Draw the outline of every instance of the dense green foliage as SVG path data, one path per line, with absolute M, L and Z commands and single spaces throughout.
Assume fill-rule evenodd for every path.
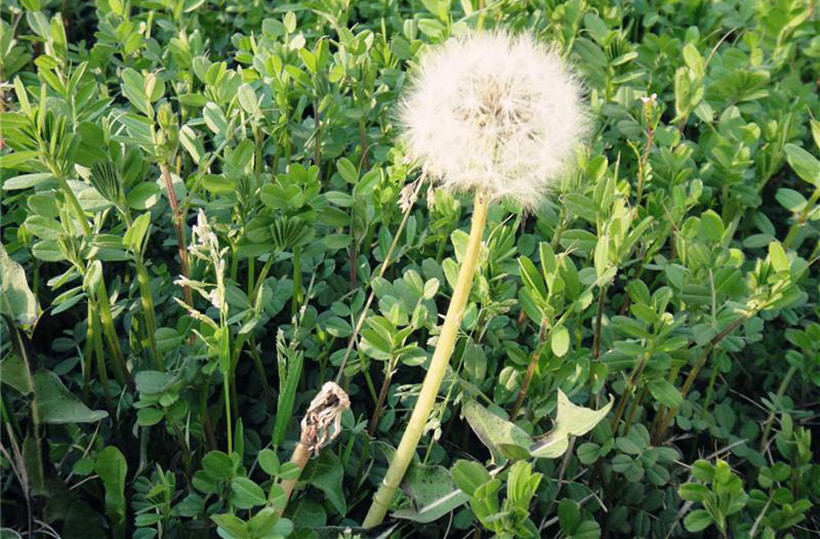
M 471 199 L 435 189 L 404 156 L 394 107 L 423 48 L 474 27 L 531 31 L 572 61 L 585 87 L 594 130 L 573 171 L 543 206 L 526 215 L 509 202 L 494 205 L 455 354 L 419 450 L 388 520 L 373 533 L 574 537 L 704 535 L 808 537 L 819 532 L 820 464 L 816 430 L 820 380 L 820 122 L 820 11 L 814 0 L 461 0 L 316 0 L 283 5 L 271 0 L 3 0 L 0 14 L 0 183 L 2 187 L 2 408 L 0 536 L 55 530 L 64 537 L 308 537 L 356 534 L 419 390 L 466 243 Z M 289 504 L 279 483 L 299 473 L 288 460 L 299 437 L 299 422 L 313 395 L 336 374 L 353 401 L 338 438 L 309 463 Z

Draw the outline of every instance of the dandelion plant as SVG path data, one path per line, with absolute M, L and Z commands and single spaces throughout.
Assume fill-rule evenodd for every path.
M 382 521 L 419 443 L 455 346 L 478 260 L 490 204 L 503 198 L 516 202 L 524 209 L 537 209 L 553 184 L 568 167 L 588 125 L 578 82 L 556 52 L 527 34 L 516 35 L 501 31 L 492 33 L 480 32 L 452 38 L 422 57 L 416 79 L 401 105 L 401 116 L 408 153 L 442 189 L 473 193 L 475 198 L 469 239 L 438 341 L 418 398 L 398 448 L 370 508 L 364 523 L 365 527 L 373 527 Z

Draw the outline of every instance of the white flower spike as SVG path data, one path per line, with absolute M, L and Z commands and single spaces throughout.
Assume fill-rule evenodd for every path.
M 573 153 L 586 134 L 589 123 L 582 101 L 580 84 L 556 52 L 537 42 L 530 34 L 513 35 L 502 31 L 470 33 L 465 37 L 454 37 L 423 55 L 420 61 L 420 69 L 401 105 L 400 117 L 410 157 L 421 163 L 425 171 L 447 188 L 456 191 L 481 190 L 493 199 L 512 198 L 528 209 L 536 207 L 572 161 Z

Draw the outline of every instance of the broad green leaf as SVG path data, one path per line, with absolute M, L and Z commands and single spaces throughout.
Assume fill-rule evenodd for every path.
M 99 410 L 91 410 L 66 388 L 58 376 L 50 371 L 40 371 L 33 375 L 35 394 L 39 405 L 41 421 L 45 423 L 57 424 L 86 423 L 95 422 L 108 417 L 108 412 Z
M 153 117 L 153 108 L 146 91 L 146 81 L 145 77 L 130 67 L 123 70 L 121 76 L 123 81 L 121 86 L 124 95 L 138 111 L 151 118 Z
M 9 355 L 0 362 L 0 383 L 8 385 L 23 395 L 29 394 L 29 388 L 28 375 L 24 359 L 13 353 Z
M 604 274 L 608 266 L 609 260 L 608 261 L 609 253 L 609 236 L 605 234 L 598 238 L 593 257 L 594 267 L 598 278 L 601 278 Z
M 26 189 L 37 186 L 52 180 L 54 179 L 51 173 L 30 173 L 9 178 L 3 181 L 2 187 L 5 191 Z
M 670 382 L 662 378 L 649 380 L 648 385 L 649 390 L 653 397 L 666 406 L 671 407 L 676 407 L 680 405 L 682 401 L 682 398 L 679 390 Z
M 801 212 L 808 202 L 803 195 L 797 191 L 787 188 L 779 188 L 775 194 L 775 199 L 785 208 L 795 213 Z
M 318 458 L 312 460 L 303 474 L 303 479 L 308 483 L 322 491 L 327 499 L 341 516 L 345 515 L 347 511 L 346 500 L 343 489 L 344 469 L 340 460 L 333 451 L 323 451 Z
M 553 353 L 558 357 L 563 357 L 568 351 L 570 343 L 570 334 L 565 326 L 561 325 L 554 329 L 551 339 L 551 348 Z
M 565 498 L 559 503 L 557 511 L 560 525 L 563 531 L 570 536 L 574 533 L 581 521 L 580 506 L 577 501 L 570 498 Z
M 36 298 L 30 289 L 28 285 L 24 269 L 21 265 L 10 258 L 4 246 L 0 243 L 0 313 L 9 317 L 25 330 L 29 330 L 35 325 L 40 314 L 40 308 Z
M 478 462 L 463 460 L 458 460 L 451 470 L 451 476 L 454 483 L 458 488 L 471 497 L 480 486 L 491 480 L 491 476 L 484 467 Z
M 820 189 L 820 161 L 802 148 L 794 144 L 789 143 L 785 145 L 785 149 L 788 162 L 797 175 L 802 179 Z
M 227 120 L 223 112 L 219 106 L 212 102 L 208 102 L 204 107 L 203 116 L 206 124 L 213 133 L 217 135 L 227 136 L 228 126 Z
M 553 430 L 544 438 L 538 441 L 531 451 L 532 456 L 540 458 L 557 458 L 565 452 L 568 446 L 568 440 L 570 436 L 580 436 L 587 433 L 606 417 L 613 404 L 612 400 L 600 410 L 593 410 L 573 404 L 559 388 L 558 392 L 556 417 Z
M 790 266 L 786 253 L 779 241 L 774 241 L 769 244 L 769 250 L 768 248 L 770 262 L 775 271 L 779 272 L 788 271 Z
M 113 446 L 108 446 L 97 455 L 95 466 L 95 471 L 102 481 L 105 488 L 105 504 L 106 514 L 109 518 L 115 531 L 115 536 L 121 536 L 124 529 L 126 512 L 125 482 L 127 471 L 127 462 L 121 451 Z
M 218 533 L 220 537 L 232 539 L 244 539 L 248 537 L 247 526 L 243 520 L 233 514 L 225 514 L 211 515 L 210 518 L 218 527 Z
M 710 514 L 706 510 L 700 509 L 691 512 L 684 520 L 684 525 L 687 531 L 694 533 L 701 531 L 708 527 L 712 524 L 713 520 Z
M 266 498 L 264 492 L 261 487 L 251 480 L 245 477 L 234 477 L 231 483 L 231 502 L 237 507 L 241 509 L 250 509 L 254 507 L 262 505 L 266 502 Z
M 263 471 L 269 475 L 274 476 L 278 474 L 280 465 L 279 459 L 275 451 L 266 448 L 259 452 L 258 459 L 259 464 Z
M 352 162 L 345 158 L 340 158 L 337 162 L 337 169 L 341 177 L 347 182 L 353 184 L 357 183 L 359 176 L 358 170 Z
M 529 457 L 529 449 L 532 444 L 532 438 L 519 427 L 491 412 L 472 399 L 466 398 L 462 406 L 462 413 L 478 437 L 491 451 L 495 460 L 499 461 L 508 458 L 517 459 Z
M 392 513 L 394 517 L 421 523 L 427 523 L 435 521 L 468 501 L 470 497 L 455 486 L 447 470 L 440 466 L 428 466 L 413 462 L 408 470 L 402 482 L 402 489 L 412 501 L 410 508 L 401 509 Z

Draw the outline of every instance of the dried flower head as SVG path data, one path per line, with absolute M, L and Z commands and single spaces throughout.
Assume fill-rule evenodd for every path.
M 460 191 L 480 189 L 493 198 L 510 197 L 529 209 L 541 202 L 549 187 L 566 168 L 574 152 L 587 130 L 588 122 L 581 100 L 580 85 L 556 52 L 537 42 L 528 34 L 514 36 L 505 32 L 476 32 L 463 37 L 454 37 L 421 57 L 419 73 L 402 103 L 400 115 L 410 156 L 421 163 L 425 170 L 445 187 Z
M 311 402 L 309 407 L 301 422 L 301 431 L 300 442 L 316 456 L 318 456 L 320 449 L 336 438 L 341 431 L 341 421 L 342 413 L 350 407 L 349 397 L 343 389 L 334 382 L 326 382 Z

